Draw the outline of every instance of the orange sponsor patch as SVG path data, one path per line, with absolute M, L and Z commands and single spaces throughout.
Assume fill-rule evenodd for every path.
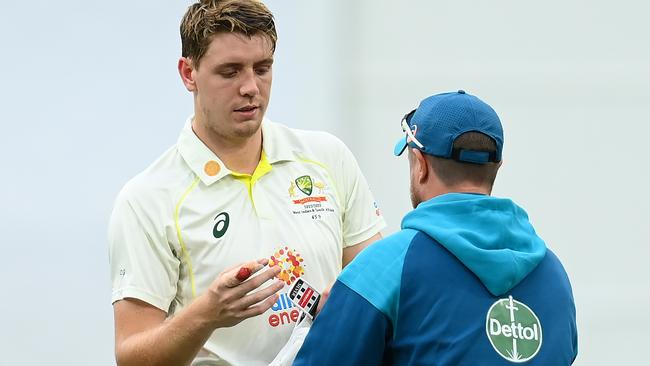
M 204 172 L 209 176 L 215 176 L 220 172 L 221 168 L 220 164 L 217 161 L 211 160 L 205 164 L 204 168 Z

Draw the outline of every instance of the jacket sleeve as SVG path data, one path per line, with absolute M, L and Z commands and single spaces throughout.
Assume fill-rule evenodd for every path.
M 326 304 L 316 318 L 293 365 L 334 365 L 338 366 L 353 365 L 382 365 L 385 349 L 392 336 L 391 322 L 386 316 L 363 297 L 340 281 L 336 281 L 332 289 Z

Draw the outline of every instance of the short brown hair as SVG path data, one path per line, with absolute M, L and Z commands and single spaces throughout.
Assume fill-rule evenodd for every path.
M 206 53 L 213 35 L 224 32 L 231 33 L 239 33 L 250 37 L 260 34 L 269 38 L 274 53 L 277 40 L 277 35 L 273 15 L 264 4 L 256 0 L 200 0 L 189 7 L 181 22 L 180 29 L 182 48 L 182 56 L 191 59 L 197 68 L 201 59 Z
M 443 183 L 448 186 L 453 186 L 465 182 L 471 182 L 475 184 L 487 187 L 491 189 L 494 183 L 499 166 L 498 162 L 491 162 L 483 164 L 478 164 L 458 161 L 451 159 L 435 157 L 430 155 L 425 155 L 432 168 Z M 454 140 L 453 148 L 464 149 L 476 151 L 496 152 L 497 147 L 495 141 L 490 137 L 482 133 L 476 132 L 466 132 Z

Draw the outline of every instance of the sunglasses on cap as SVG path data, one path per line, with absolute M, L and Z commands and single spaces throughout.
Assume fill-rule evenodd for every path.
M 420 149 L 424 149 L 424 145 L 414 136 L 417 131 L 417 125 L 409 126 L 409 122 L 416 111 L 416 108 L 403 117 L 401 121 L 401 127 L 407 138 L 407 144 L 412 142 Z

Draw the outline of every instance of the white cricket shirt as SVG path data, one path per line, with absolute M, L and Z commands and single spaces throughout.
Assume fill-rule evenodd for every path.
M 234 327 L 215 330 L 200 354 L 223 365 L 267 365 L 288 339 L 299 314 L 286 295 L 290 284 L 297 278 L 303 278 L 320 291 L 333 282 L 341 270 L 342 250 L 372 237 L 386 225 L 354 157 L 342 142 L 330 134 L 292 129 L 265 119 L 262 124 L 263 146 L 262 159 L 252 176 L 229 171 L 217 156 L 203 144 L 193 132 L 190 118 L 182 131 L 177 143 L 148 168 L 128 182 L 118 196 L 110 222 L 109 237 L 112 284 L 112 302 L 128 297 L 142 300 L 171 314 L 186 306 L 209 286 L 223 270 L 239 263 L 265 257 L 283 269 L 279 277 L 287 283 L 276 304 L 264 314 L 244 321 Z

